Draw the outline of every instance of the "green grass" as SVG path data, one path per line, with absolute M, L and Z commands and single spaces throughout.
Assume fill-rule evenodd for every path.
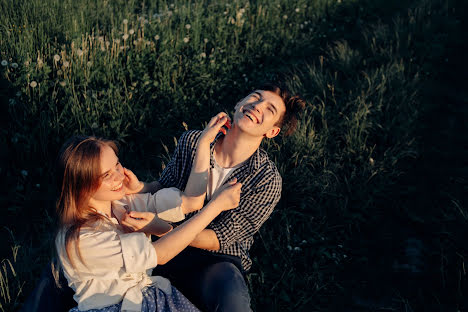
M 468 308 L 465 302 L 466 284 L 467 187 L 466 144 L 467 91 L 463 83 L 467 64 L 462 62 L 467 47 L 462 29 L 467 6 L 462 1 L 432 0 L 399 2 L 371 1 L 191 1 L 0 1 L 3 15 L 0 24 L 0 60 L 8 63 L 0 66 L 1 130 L 0 171 L 2 178 L 0 201 L 5 212 L 1 225 L 11 231 L 1 248 L 2 264 L 0 310 L 16 310 L 31 290 L 51 253 L 54 206 L 52 169 L 59 146 L 74 133 L 94 134 L 117 140 L 121 145 L 123 163 L 134 170 L 142 180 L 157 178 L 173 149 L 175 139 L 187 128 L 201 128 L 203 123 L 220 110 L 228 110 L 260 81 L 279 78 L 309 102 L 297 132 L 291 138 L 280 138 L 263 143 L 283 176 L 283 198 L 257 237 L 252 253 L 254 265 L 248 277 L 255 311 L 461 311 Z M 415 241 L 423 245 L 411 254 L 407 245 Z M 410 272 L 407 265 L 415 264 L 421 272 Z

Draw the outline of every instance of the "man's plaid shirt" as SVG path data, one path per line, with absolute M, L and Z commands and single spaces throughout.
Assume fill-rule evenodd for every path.
M 220 246 L 220 250 L 214 252 L 237 256 L 241 258 L 242 266 L 246 272 L 250 269 L 252 262 L 249 256 L 249 251 L 253 243 L 253 236 L 267 219 L 280 199 L 282 187 L 282 179 L 273 162 L 269 160 L 268 155 L 263 149 L 259 148 L 254 153 L 243 165 L 233 171 L 229 178 L 236 177 L 238 181 L 242 183 L 241 197 L 239 207 L 232 210 L 222 212 L 208 227 L 216 233 Z M 170 162 L 164 170 L 159 181 L 165 187 L 175 187 L 184 190 L 190 174 L 192 164 L 195 156 L 197 143 L 202 132 L 198 130 L 191 130 L 182 134 Z M 211 166 L 214 166 L 213 153 L 215 140 L 211 145 Z

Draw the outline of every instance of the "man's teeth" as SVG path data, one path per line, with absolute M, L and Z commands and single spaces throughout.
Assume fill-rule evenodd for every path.
M 113 188 L 112 191 L 115 191 L 121 188 L 123 184 L 124 183 L 120 183 L 117 187 Z
M 253 115 L 252 115 L 248 112 L 246 112 L 245 115 L 254 122 L 256 122 L 256 119 L 255 121 Z

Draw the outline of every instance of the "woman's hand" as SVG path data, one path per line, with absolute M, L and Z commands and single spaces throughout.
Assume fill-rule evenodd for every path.
M 211 143 L 215 139 L 217 134 L 220 132 L 226 134 L 226 130 L 222 127 L 225 126 L 229 129 L 231 128 L 231 124 L 230 119 L 226 113 L 224 112 L 220 112 L 210 120 L 210 121 L 204 130 L 201 136 L 200 141 L 205 141 L 203 142 Z
M 159 218 L 153 213 L 149 212 L 144 212 L 130 211 L 124 215 L 120 222 L 124 227 L 132 231 L 137 232 L 142 232 L 155 235 L 161 236 L 172 230 L 172 226 L 166 222 Z
M 237 183 L 237 179 L 233 178 L 228 182 L 218 189 L 213 196 L 211 201 L 215 202 L 217 207 L 218 207 L 223 211 L 233 209 L 239 206 L 242 183 Z
M 135 174 L 130 170 L 124 167 L 124 173 L 125 177 L 123 183 L 125 187 L 127 196 L 129 194 L 134 194 L 139 192 L 143 189 L 144 185 L 144 183 L 139 181 Z

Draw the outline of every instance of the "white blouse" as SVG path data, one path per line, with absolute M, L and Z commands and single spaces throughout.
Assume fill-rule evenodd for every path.
M 161 190 L 154 194 L 137 194 L 125 196 L 122 200 L 112 202 L 112 211 L 117 218 L 110 218 L 110 222 L 100 222 L 94 225 L 81 228 L 79 236 L 79 248 L 83 261 L 82 263 L 77 256 L 73 258 L 75 267 L 72 266 L 65 250 L 65 230 L 59 231 L 56 240 L 58 255 L 65 275 L 71 288 L 75 291 L 74 299 L 78 304 L 78 310 L 98 309 L 122 302 L 122 311 L 141 311 L 142 289 L 151 285 L 155 285 L 167 294 L 171 294 L 171 283 L 166 279 L 159 276 L 151 276 L 152 269 L 157 266 L 157 255 L 149 237 L 139 232 L 125 233 L 118 223 L 127 209 L 134 211 L 148 211 L 156 213 L 160 218 L 167 221 L 176 222 L 185 219 L 181 209 L 181 192 L 174 187 Z

